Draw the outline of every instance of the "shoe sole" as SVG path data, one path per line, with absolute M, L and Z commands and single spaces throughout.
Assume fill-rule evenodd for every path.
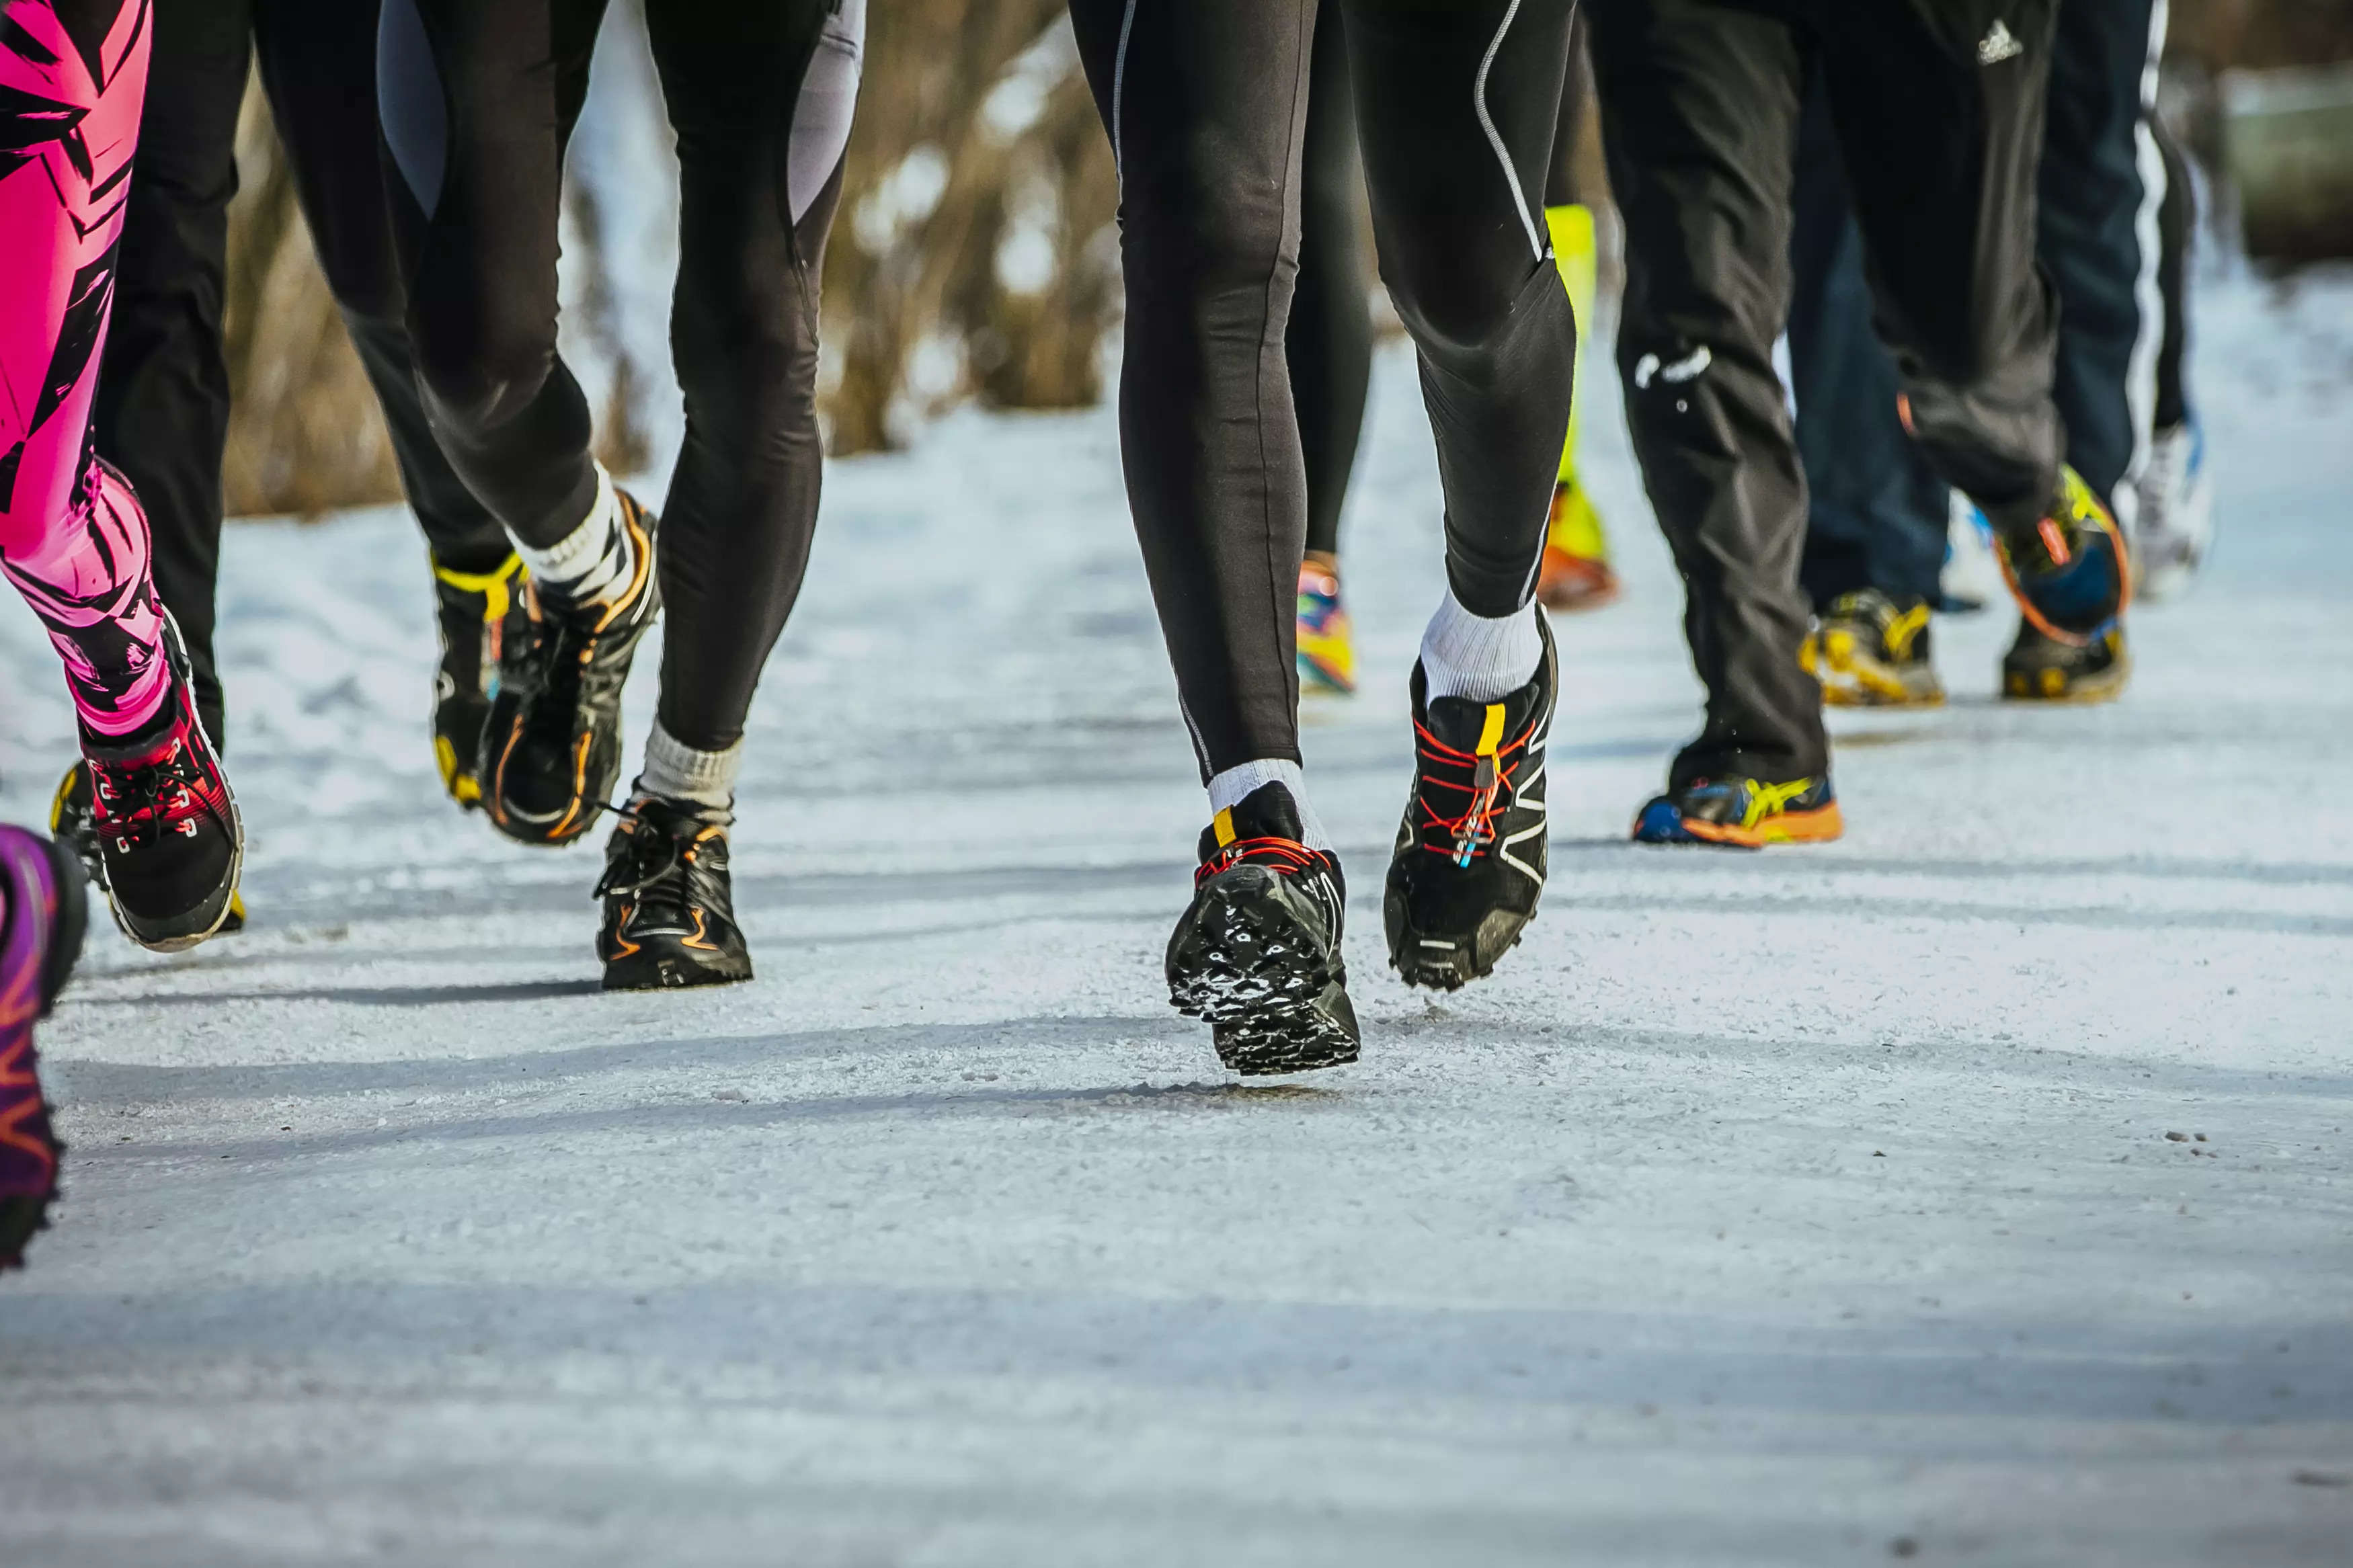
M 2121 658 L 2107 669 L 2089 677 L 2069 678 L 2064 671 L 2048 666 L 2034 674 L 2022 670 L 2004 670 L 2002 697 L 2005 700 L 2042 706 L 2090 706 L 2114 701 L 2122 695 L 2129 681 L 2131 668 L 2129 658 Z M 2055 686 L 2050 678 L 2059 677 Z
M 1461 939 L 1429 935 L 1413 927 L 1404 916 L 1401 900 L 1392 892 L 1385 900 L 1385 923 L 1388 927 L 1392 967 L 1406 985 L 1451 992 L 1491 974 L 1505 954 L 1517 946 L 1533 916 L 1503 910 L 1491 911 L 1488 920 L 1506 919 L 1508 936 L 1493 948 L 1493 956 L 1482 963 L 1478 955 L 1482 945 L 1475 936 Z
M 1815 811 L 1784 813 L 1769 817 L 1754 828 L 1675 817 L 1674 828 L 1683 837 L 1669 837 L 1658 832 L 1644 834 L 1648 813 L 1637 818 L 1632 836 L 1634 842 L 1667 846 L 1690 845 L 1757 850 L 1771 846 L 1830 842 L 1843 837 L 1842 813 L 1836 803 Z
M 670 952 L 644 949 L 605 962 L 601 988 L 607 992 L 654 991 L 704 987 L 746 983 L 754 977 L 748 957 L 741 962 L 712 963 Z
M 1321 1069 L 1356 1061 L 1360 1046 L 1354 1013 L 1337 964 L 1316 953 L 1317 937 L 1267 893 L 1277 879 L 1263 868 L 1244 865 L 1214 880 L 1189 929 L 1173 944 L 1169 961 L 1170 1003 L 1178 1012 L 1211 1024 L 1216 1051 L 1225 1068 L 1245 1077 Z

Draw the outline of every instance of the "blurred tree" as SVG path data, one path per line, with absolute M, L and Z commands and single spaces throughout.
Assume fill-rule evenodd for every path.
M 389 442 L 364 374 L 318 267 L 308 230 L 301 219 L 291 179 L 259 87 L 249 82 L 237 129 L 239 193 L 230 207 L 228 264 L 224 303 L 224 346 L 233 397 L 223 485 L 228 512 L 315 515 L 329 509 L 396 500 L 400 493 Z
M 965 398 L 1004 408 L 1079 407 L 1102 397 L 1100 346 L 1120 313 L 1115 173 L 1075 55 L 1063 0 L 925 0 L 871 6 L 864 82 L 827 271 L 823 394 L 834 452 L 847 454 L 899 445 L 926 417 Z M 249 99 L 238 146 L 243 191 L 233 208 L 227 348 L 237 400 L 227 480 L 231 510 L 307 513 L 397 495 L 387 441 L 315 265 L 269 120 Z M 619 126 L 601 153 L 593 128 L 583 130 L 565 234 L 565 344 L 603 416 L 607 457 L 625 471 L 661 462 L 674 434 L 676 400 L 659 331 L 674 247 L 653 232 L 674 222 L 674 205 L 657 185 L 673 177 L 653 75 L 635 31 L 600 60 L 589 110 Z M 2173 0 L 2174 52 L 2212 69 L 2353 58 L 2353 0 Z M 642 29 L 640 0 L 615 4 L 608 29 Z M 1581 169 L 1600 184 L 1588 125 L 1577 154 Z
M 968 395 L 1005 408 L 1087 405 L 1101 396 L 1097 349 L 1118 308 L 1117 258 L 1111 228 L 1116 176 L 1080 68 L 1062 0 L 932 0 L 927 5 L 873 6 L 857 132 L 849 149 L 844 199 L 826 265 L 826 401 L 834 451 L 846 454 L 897 445 L 923 416 Z

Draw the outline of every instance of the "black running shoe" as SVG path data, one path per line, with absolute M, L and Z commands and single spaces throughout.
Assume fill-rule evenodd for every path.
M 1489 973 L 1534 917 L 1547 874 L 1546 749 L 1557 688 L 1556 657 L 1549 627 L 1539 611 L 1544 651 L 1533 681 L 1496 701 L 1480 702 L 1451 697 L 1427 700 L 1425 670 L 1417 663 L 1410 685 L 1417 744 L 1416 773 L 1388 874 L 1383 911 L 1391 963 L 1407 984 L 1451 991 Z
M 99 847 L 90 772 L 85 762 L 78 758 L 67 770 L 53 798 L 49 827 L 53 837 L 72 853 L 81 866 L 87 883 L 105 892 L 105 870 Z M 215 935 L 227 935 L 243 931 L 248 920 L 240 888 L 232 891 L 228 911 Z
M 624 491 L 617 491 L 621 521 L 634 549 L 635 574 L 625 593 L 610 603 L 571 607 L 527 584 L 525 634 L 508 644 L 482 737 L 481 774 L 488 816 L 501 833 L 525 844 L 565 845 L 584 835 L 617 784 L 622 763 L 621 697 L 636 648 L 659 615 L 661 598 L 656 555 L 657 520 Z
M 47 1015 L 69 976 L 82 946 L 87 919 L 83 879 L 67 847 L 21 828 L 0 826 L 0 1271 L 22 1265 L 24 1245 L 47 1223 L 47 1210 L 55 1197 L 63 1141 L 57 1136 L 39 1078 L 33 1037 L 36 1021 Z
M 1172 1006 L 1212 1025 L 1214 1047 L 1226 1068 L 1247 1077 L 1287 1073 L 1342 1065 L 1357 1059 L 1360 1036 L 1349 997 L 1341 950 L 1345 889 L 1335 856 L 1304 847 L 1295 804 L 1284 785 L 1271 782 L 1218 816 L 1201 837 L 1194 899 L 1170 937 L 1165 963 Z
M 1820 616 L 1800 649 L 1800 663 L 1820 681 L 1825 703 L 1835 706 L 1929 707 L 1942 705 L 1946 697 L 1931 658 L 1929 629 L 1930 607 L 1926 599 L 1911 595 L 1900 602 L 1879 590 L 1867 588 L 1837 596 Z
M 606 871 L 596 890 L 604 906 L 598 945 L 605 990 L 650 990 L 730 984 L 754 978 L 747 947 L 733 915 L 727 835 L 731 814 L 691 802 L 640 795 L 621 817 L 607 845 Z
M 448 795 L 465 810 L 480 808 L 482 794 L 479 771 L 482 740 L 506 646 L 524 638 L 527 618 L 522 589 L 526 577 L 521 557 L 511 553 L 503 563 L 491 572 L 470 574 L 433 563 L 441 658 L 436 677 L 432 730 L 436 763 Z
M 195 710 L 187 658 L 179 632 L 166 615 L 164 644 L 172 676 L 170 693 L 155 719 L 142 731 L 121 737 L 100 737 L 83 731 L 80 740 L 92 791 L 92 821 L 103 877 L 117 923 L 134 942 L 155 952 L 174 952 L 195 946 L 220 930 L 229 916 L 242 864 L 243 835 L 238 812 L 225 773 Z

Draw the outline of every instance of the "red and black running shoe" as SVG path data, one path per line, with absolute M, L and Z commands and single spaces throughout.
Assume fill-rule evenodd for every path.
M 1360 1032 L 1348 997 L 1342 948 L 1345 887 L 1335 855 L 1303 846 L 1297 808 L 1286 786 L 1270 782 L 1217 817 L 1201 837 L 1194 900 L 1170 937 L 1165 963 L 1172 1006 L 1212 1025 L 1214 1047 L 1226 1068 L 1246 1077 L 1296 1072 L 1351 1063 L 1358 1058 Z
M 1539 611 L 1544 649 L 1533 681 L 1493 703 L 1447 697 L 1429 700 L 1424 669 L 1418 663 L 1410 679 L 1417 749 L 1416 774 L 1393 854 L 1384 897 L 1384 919 L 1392 963 L 1407 984 L 1451 991 L 1487 974 L 1517 941 L 1536 910 L 1547 873 L 1546 749 L 1556 702 L 1558 671 L 1552 634 Z
M 175 624 L 166 615 L 164 646 L 172 674 L 171 691 L 154 721 L 140 731 L 119 738 L 81 733 L 91 793 L 91 825 L 116 921 L 132 940 L 155 952 L 175 952 L 194 946 L 218 931 L 230 914 L 242 863 L 243 837 L 237 805 L 216 753 L 197 716 L 186 654 Z
M 61 1142 L 55 1134 L 38 1077 L 33 1037 L 35 1022 L 47 1014 L 79 953 L 88 921 L 82 875 L 69 849 L 22 828 L 0 826 L 0 1271 L 21 1265 L 25 1245 L 46 1223 L 47 1209 L 56 1194 Z

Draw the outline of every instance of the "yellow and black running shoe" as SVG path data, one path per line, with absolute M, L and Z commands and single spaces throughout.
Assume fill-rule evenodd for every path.
M 570 605 L 528 582 L 522 635 L 508 640 L 482 737 L 482 801 L 493 826 L 505 836 L 526 844 L 562 846 L 585 835 L 619 782 L 622 763 L 621 698 L 636 648 L 660 613 L 656 519 L 624 491 L 617 491 L 621 526 L 628 532 L 633 570 L 628 584 L 608 601 Z
M 2109 700 L 2122 692 L 2131 670 L 2123 626 L 2132 590 L 2131 557 L 2123 533 L 2099 498 L 2072 468 L 2062 468 L 2061 493 L 2031 530 L 1995 536 L 1995 555 L 2021 608 L 2022 623 L 2017 641 L 2003 661 L 2003 695 L 2021 700 L 2088 702 Z
M 1822 842 L 1837 839 L 1842 834 L 1842 818 L 1828 777 L 1804 778 L 1779 784 L 1738 777 L 1694 780 L 1652 799 L 1641 811 L 1631 832 L 1635 842 L 1653 844 L 1702 844 L 1754 849 L 1775 844 Z
M 1946 700 L 1930 655 L 1929 606 L 1925 599 L 1910 596 L 1900 602 L 1874 588 L 1841 595 L 1827 607 L 1800 649 L 1800 663 L 1821 682 L 1824 702 L 1835 706 L 1934 707 Z
M 511 553 L 501 565 L 484 574 L 462 572 L 433 563 L 441 658 L 437 672 L 432 720 L 433 744 L 438 773 L 451 799 L 469 811 L 480 807 L 482 793 L 479 772 L 482 733 L 498 685 L 501 663 L 509 641 L 522 637 L 526 620 L 522 591 L 527 573 L 519 556 Z
M 733 914 L 728 838 L 731 813 L 688 801 L 640 795 L 622 815 L 607 845 L 606 870 L 596 892 L 604 906 L 597 947 L 607 991 L 666 989 L 731 984 L 754 978 L 747 946 Z

